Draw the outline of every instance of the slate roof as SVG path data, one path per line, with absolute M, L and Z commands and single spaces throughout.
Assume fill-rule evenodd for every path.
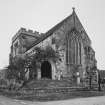
M 73 13 L 67 17 L 59 23 L 49 30 L 42 36 L 36 41 L 35 42 L 35 43 L 31 45 L 28 49 L 28 50 L 33 47 L 39 43 L 44 40 L 51 35 L 52 35 L 52 33 L 61 27 L 65 22 L 67 20 L 70 18 L 72 18 L 73 14 Z
M 86 35 L 89 40 L 91 39 L 88 37 L 88 36 L 85 31 L 85 30 L 82 25 L 78 17 L 75 12 L 74 8 L 73 7 L 73 11 L 71 15 L 70 15 L 62 21 L 56 25 L 48 31 L 45 33 L 40 37 L 28 48 L 27 47 L 27 51 L 26 52 L 36 45 L 40 43 L 40 42 L 44 40 L 48 37 L 52 35 L 53 33 L 54 32 L 60 28 L 69 18 L 69 20 L 73 19 L 72 23 L 74 27 L 71 27 L 74 28 L 75 27 L 78 31 L 80 30 L 85 32 Z M 90 41 L 90 42 L 91 42 L 92 41 Z

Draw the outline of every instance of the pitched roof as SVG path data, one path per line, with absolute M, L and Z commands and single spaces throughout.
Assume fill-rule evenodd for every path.
M 36 41 L 35 42 L 35 43 L 31 45 L 33 46 L 31 46 L 26 50 L 28 50 L 33 47 L 39 43 L 44 40 L 51 35 L 52 35 L 52 33 L 58 29 L 64 24 L 67 19 L 68 21 L 68 19 L 73 17 L 73 13 L 67 17 L 59 23 L 49 30 L 42 36 Z
M 82 25 L 78 17 L 75 12 L 75 10 L 73 7 L 73 11 L 71 15 L 70 15 L 59 23 L 49 30 L 43 35 L 36 40 L 27 50 L 27 51 L 33 47 L 38 44 L 42 41 L 46 39 L 48 37 L 52 35 L 54 31 L 55 32 L 57 30 L 68 20 L 73 20 L 71 24 L 73 29 L 75 26 L 76 30 L 80 31 L 84 31 L 86 35 L 86 33 L 85 30 Z M 87 34 L 87 38 L 90 40 L 88 36 Z M 70 22 L 71 22 L 72 21 L 70 21 Z

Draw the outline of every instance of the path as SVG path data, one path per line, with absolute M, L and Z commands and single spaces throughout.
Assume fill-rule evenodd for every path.
M 3 96 L 0 96 L 0 105 L 105 105 L 105 96 L 96 97 L 86 98 L 71 99 L 69 100 L 57 101 L 43 102 L 36 102 L 26 101 L 18 100 L 7 98 Z

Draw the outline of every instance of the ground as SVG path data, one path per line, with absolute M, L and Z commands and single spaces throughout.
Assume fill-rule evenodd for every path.
M 42 102 L 37 102 L 33 101 L 35 102 L 29 101 L 24 101 L 20 100 L 12 99 L 2 96 L 0 96 L 0 105 L 105 105 L 105 96 L 92 97 L 88 98 L 83 98 L 73 99 L 60 101 L 56 101 Z

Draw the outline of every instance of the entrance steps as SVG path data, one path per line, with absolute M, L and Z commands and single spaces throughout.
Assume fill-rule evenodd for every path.
M 76 86 L 76 85 L 75 81 L 74 83 L 69 80 L 52 80 L 48 79 L 50 80 L 35 80 L 28 83 L 24 88 L 32 89 L 37 88 L 53 88 L 66 87 L 71 87 Z
M 28 89 L 41 88 L 51 88 L 64 87 L 70 87 L 76 84 L 72 83 L 71 82 L 70 80 L 66 81 L 68 80 L 34 80 L 36 81 L 32 81 L 28 83 L 25 87 L 30 88 Z
M 41 88 L 27 89 L 21 89 L 24 90 L 25 94 L 24 95 L 28 96 L 28 97 L 33 95 L 34 96 L 42 97 L 54 95 L 61 94 L 68 94 L 74 92 L 82 91 L 83 89 L 83 87 L 59 87 L 55 88 Z M 25 93 L 25 91 L 26 91 L 26 92 Z
M 24 98 L 22 99 L 27 99 L 31 98 L 29 99 L 42 100 L 48 100 L 46 101 L 51 100 L 55 100 L 62 99 L 69 96 L 72 96 L 72 94 L 76 94 L 81 91 L 85 90 L 85 88 L 81 86 L 77 86 L 76 83 L 73 83 L 69 80 L 35 80 L 30 82 L 28 84 L 20 90 L 20 95 L 22 92 L 22 96 L 21 99 Z
M 45 87 L 47 88 L 40 88 L 28 89 L 28 88 L 20 90 L 18 96 L 16 97 L 17 99 L 30 100 L 46 101 L 56 100 L 67 99 L 74 97 L 77 97 L 81 95 L 80 93 L 82 92 L 82 94 L 84 94 L 84 90 L 83 92 L 84 88 L 82 87 L 61 87 L 53 88 L 49 88 Z

